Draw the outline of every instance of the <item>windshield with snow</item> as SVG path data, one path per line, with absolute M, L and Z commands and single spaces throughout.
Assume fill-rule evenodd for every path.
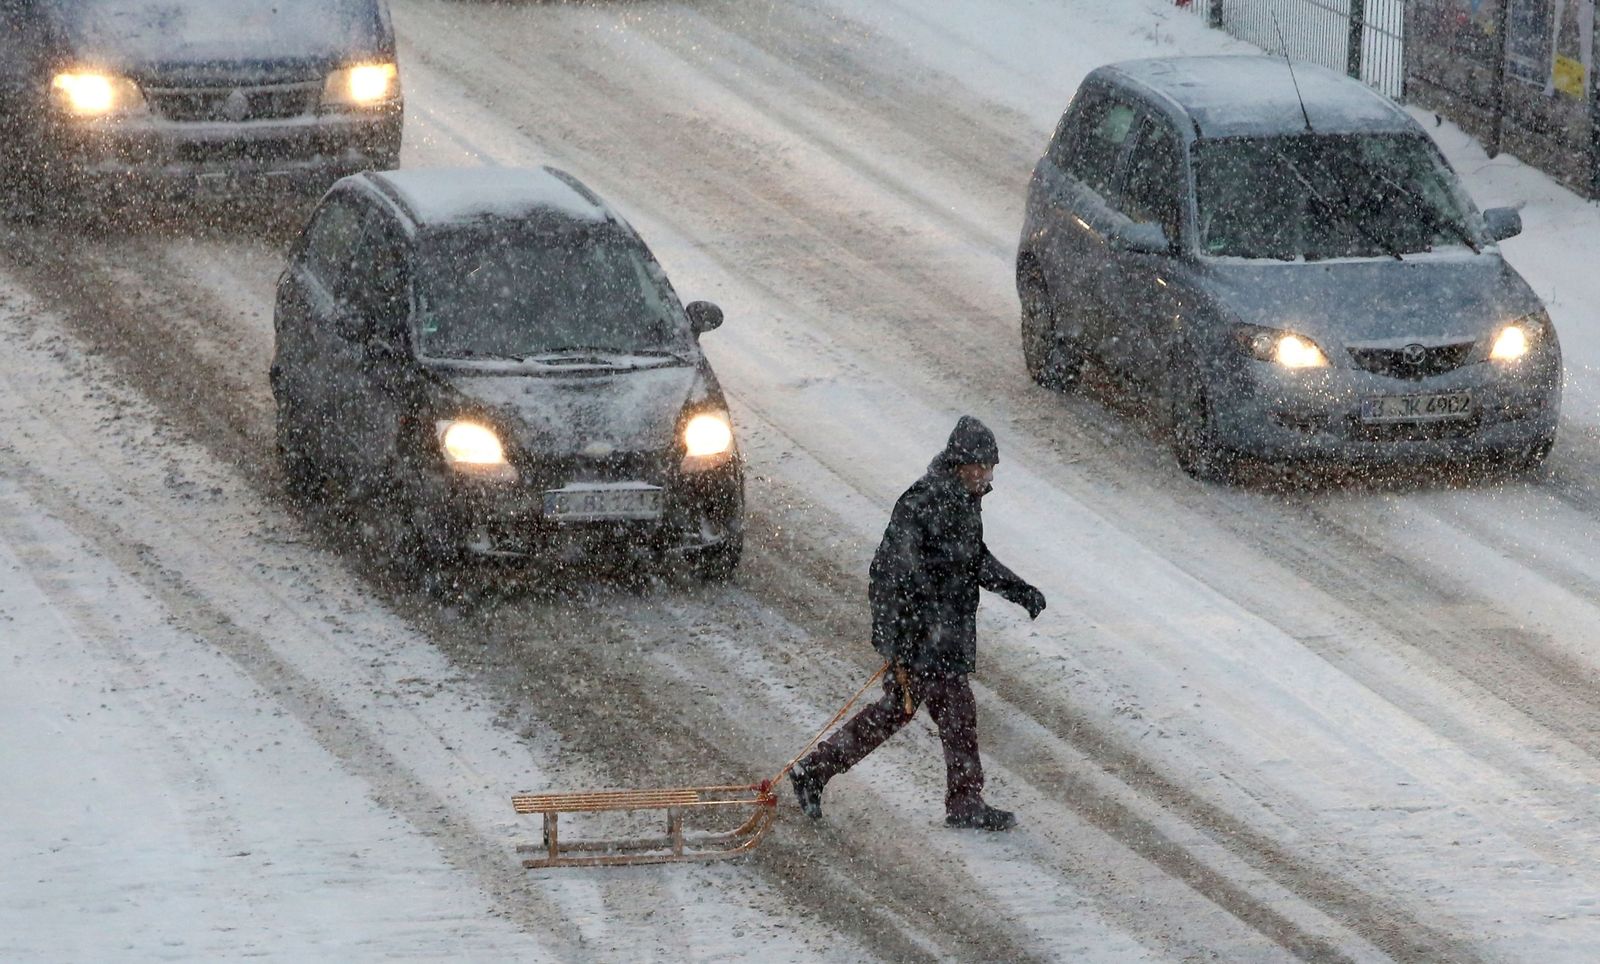
M 434 358 L 527 358 L 562 353 L 687 354 L 693 340 L 676 298 L 638 242 L 612 230 L 575 229 L 559 230 L 521 223 L 508 226 L 474 226 L 431 236 L 422 243 L 417 283 L 421 306 L 423 353 Z
M 1393 134 L 1332 135 L 1304 134 L 1263 138 L 1229 138 L 1198 141 L 1194 153 L 1201 249 L 1208 255 L 1282 259 L 1392 256 L 1429 251 L 1441 246 L 1477 246 L 1481 240 L 1465 215 L 1468 210 L 1452 176 L 1430 143 L 1413 135 Z
M 374 0 L 49 0 L 59 9 L 64 25 L 81 55 L 99 56 L 118 63 L 194 63 L 337 57 L 375 53 L 380 43 L 380 27 Z

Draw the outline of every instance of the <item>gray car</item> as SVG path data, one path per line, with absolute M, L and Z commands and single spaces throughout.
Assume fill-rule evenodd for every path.
M 1497 242 L 1521 232 L 1520 216 L 1506 207 L 1479 212 L 1426 132 L 1392 101 L 1335 72 L 1264 56 L 1146 59 L 1101 67 L 1087 76 L 1033 173 L 1016 265 L 1024 354 L 1031 377 L 1050 388 L 1071 389 L 1088 361 L 1124 379 L 1171 420 L 1174 451 L 1183 470 L 1202 478 L 1227 478 L 1243 456 L 1277 462 L 1394 463 L 1490 458 L 1529 469 L 1542 464 L 1556 437 L 1561 385 L 1560 345 L 1542 302 L 1498 251 Z

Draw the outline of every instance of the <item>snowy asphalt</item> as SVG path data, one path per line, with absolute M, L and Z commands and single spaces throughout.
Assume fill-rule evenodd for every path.
M 685 297 L 718 300 L 730 321 L 704 343 L 731 394 L 753 475 L 750 558 L 732 585 L 532 587 L 443 604 L 392 580 L 362 534 L 284 504 L 271 455 L 270 349 L 273 284 L 300 210 L 98 229 L 3 228 L 1 333 L 14 350 L 0 369 L 0 542 L 6 616 L 37 629 L 8 658 L 38 679 L 6 690 L 13 726 L 64 731 L 88 761 L 112 752 L 46 710 L 71 705 L 71 678 L 131 675 L 139 684 L 98 693 L 121 733 L 147 733 L 97 779 L 130 789 L 142 759 L 171 783 L 80 825 L 32 816 L 73 791 L 66 771 L 0 812 L 27 831 L 0 846 L 37 883 L 0 886 L 0 950 L 6 957 L 221 956 L 622 958 L 1252 960 L 1590 960 L 1600 953 L 1596 608 L 1597 336 L 1585 323 L 1600 294 L 1569 247 L 1595 230 L 1595 213 L 1506 159 L 1491 164 L 1448 127 L 1436 132 L 1482 204 L 1527 201 L 1528 234 L 1506 250 L 1550 303 L 1568 349 L 1568 417 L 1547 477 L 1533 481 L 1407 480 L 1219 490 L 1182 477 L 1159 436 L 1108 391 L 1065 399 L 1030 385 L 1021 366 L 1010 268 L 1026 175 L 1078 77 L 1100 63 L 1137 55 L 1243 49 L 1167 5 L 1005 2 L 504 4 L 395 0 L 409 106 L 405 165 L 555 163 L 581 175 L 641 228 Z M 789 813 L 760 852 L 735 865 L 523 875 L 512 858 L 511 790 L 751 780 L 769 774 L 876 664 L 865 640 L 864 566 L 886 512 L 964 410 L 998 429 L 1003 461 L 987 514 L 989 545 L 1052 600 L 1036 624 L 995 600 L 985 607 L 978 693 L 992 799 L 1022 813 L 1023 829 L 996 839 L 943 829 L 937 742 L 922 723 L 830 788 L 820 826 Z M 228 882 L 215 900 L 151 896 L 104 917 L 98 935 L 47 928 L 116 901 L 142 868 L 96 863 L 82 835 L 171 813 L 196 826 L 219 813 L 230 831 L 133 834 L 132 844 Z M 275 928 L 241 925 L 240 901 L 265 902 Z M 246 850 L 287 869 L 278 876 L 228 861 Z M 8 771 L 55 759 L 14 745 Z M 276 765 L 247 752 L 278 740 Z M 305 893 L 340 903 L 333 921 Z M 281 791 L 302 807 L 260 806 Z

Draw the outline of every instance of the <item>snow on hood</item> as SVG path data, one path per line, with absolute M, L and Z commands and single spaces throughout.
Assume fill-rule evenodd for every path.
M 582 453 L 602 454 L 664 450 L 674 442 L 678 421 L 686 402 L 704 400 L 708 386 L 694 365 L 668 366 L 582 375 L 474 374 L 451 373 L 447 382 L 465 397 L 499 413 L 518 446 L 528 452 L 554 456 L 567 456 Z
M 1473 256 L 1464 251 L 1461 255 L 1408 255 L 1406 260 L 1368 259 L 1302 263 L 1218 260 L 1208 265 L 1206 287 L 1228 316 L 1246 323 L 1298 331 L 1319 341 L 1325 347 L 1406 339 L 1427 343 L 1482 338 L 1506 322 L 1541 310 L 1542 302 L 1497 253 Z

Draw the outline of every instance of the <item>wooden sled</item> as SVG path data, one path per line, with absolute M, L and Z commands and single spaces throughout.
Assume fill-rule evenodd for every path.
M 777 797 L 769 785 L 723 786 L 649 790 L 625 790 L 545 794 L 522 793 L 511 798 L 516 813 L 543 815 L 543 842 L 539 845 L 518 845 L 518 853 L 543 853 L 543 857 L 530 857 L 522 862 L 527 869 L 584 866 L 610 866 L 726 859 L 753 849 L 769 829 L 776 816 Z M 665 836 L 648 838 L 566 841 L 559 836 L 559 815 L 564 813 L 665 810 Z M 727 812 L 744 821 L 727 832 L 685 833 L 684 816 L 695 811 Z
M 544 853 L 522 860 L 527 869 L 592 866 L 616 866 L 727 859 L 752 850 L 766 834 L 776 818 L 777 795 L 775 788 L 786 774 L 891 666 L 885 662 L 794 757 L 770 779 L 757 784 L 645 790 L 619 790 L 547 794 L 517 793 L 511 798 L 516 814 L 540 814 L 543 818 L 543 842 L 539 845 L 525 844 L 516 846 L 517 853 Z M 559 814 L 592 812 L 665 810 L 665 836 L 631 839 L 564 841 L 559 836 Z M 727 832 L 686 834 L 683 820 L 689 813 L 742 816 L 743 822 Z M 912 710 L 908 695 L 907 712 Z

